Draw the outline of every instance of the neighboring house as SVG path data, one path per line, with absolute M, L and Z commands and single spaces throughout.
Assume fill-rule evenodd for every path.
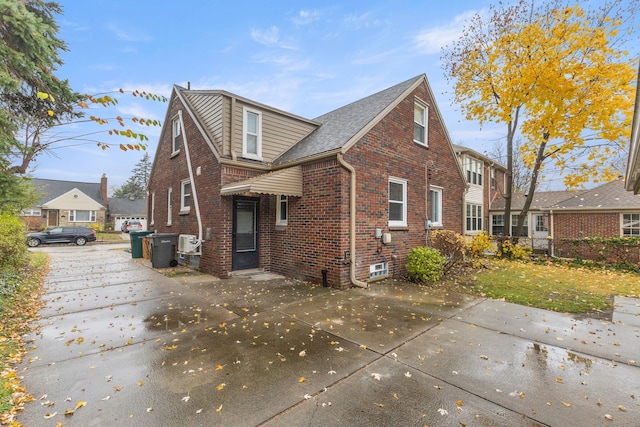
M 494 201 L 504 193 L 506 168 L 488 157 L 466 147 L 454 144 L 453 147 L 459 162 L 465 174 L 468 190 L 465 196 L 464 209 L 464 235 L 473 236 L 484 231 L 489 233 L 489 208 Z
M 535 194 L 525 222 L 523 236 L 533 239 L 532 243 L 535 248 L 549 248 L 551 255 L 561 255 L 568 250 L 560 247 L 561 242 L 568 239 L 577 239 L 587 237 L 601 237 L 605 238 L 633 236 L 640 236 L 640 195 L 634 195 L 626 191 L 622 180 L 616 180 L 591 189 L 573 192 L 565 191 L 540 192 Z M 504 235 L 504 198 L 499 198 L 491 207 L 491 235 Z M 512 236 L 515 230 L 515 225 L 526 195 L 519 193 L 512 196 Z
M 32 183 L 36 192 L 40 197 L 36 205 L 22 211 L 22 218 L 30 229 L 50 228 L 48 227 L 71 225 L 88 226 L 92 224 L 98 224 L 103 227 L 106 219 L 107 203 L 107 177 L 103 174 L 100 183 L 89 183 L 33 178 Z
M 176 233 L 182 261 L 216 276 L 225 277 L 235 271 L 260 268 L 300 279 L 326 283 L 332 287 L 366 286 L 366 281 L 402 273 L 409 248 L 426 244 L 428 226 L 463 232 L 463 201 L 466 185 L 441 116 L 425 75 L 421 75 L 311 120 L 224 91 L 210 90 L 192 90 L 174 86 L 150 176 L 148 204 L 149 228 L 162 233 Z
M 135 220 L 140 221 L 143 227 L 143 230 L 147 230 L 147 216 L 146 212 L 147 206 L 147 199 L 115 198 L 108 198 L 109 204 L 108 220 L 113 226 L 114 230 L 119 231 L 122 225 L 125 220 Z
M 630 141 L 629 154 L 626 174 L 625 189 L 628 191 L 632 191 L 635 195 L 640 194 L 640 91 L 637 90 L 635 98 L 634 111 Z M 640 88 L 640 71 L 636 85 L 636 89 Z

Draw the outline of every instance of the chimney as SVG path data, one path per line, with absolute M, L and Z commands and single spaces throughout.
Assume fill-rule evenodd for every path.
M 105 173 L 102 174 L 100 185 L 100 192 L 103 203 L 106 209 L 107 207 L 108 209 L 107 187 L 107 177 Z

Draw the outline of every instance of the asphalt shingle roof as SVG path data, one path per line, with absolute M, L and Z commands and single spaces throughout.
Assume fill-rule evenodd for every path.
M 382 91 L 359 100 L 313 119 L 313 121 L 321 123 L 320 127 L 291 148 L 278 158 L 275 163 L 280 164 L 338 149 L 345 145 L 356 134 L 375 119 L 382 111 L 419 80 L 423 79 L 425 75 L 419 75 Z
M 634 195 L 624 189 L 624 182 L 621 180 L 616 180 L 599 186 L 589 190 L 536 192 L 533 200 L 530 209 L 534 210 L 547 209 L 608 209 L 635 208 L 640 209 L 640 195 Z M 512 196 L 512 210 L 519 210 L 523 208 L 526 197 L 525 193 L 514 193 Z M 491 206 L 491 210 L 502 210 L 505 206 L 505 201 L 502 197 L 494 201 Z
M 139 199 L 131 200 L 127 198 L 109 198 L 109 211 L 111 215 L 134 216 L 146 216 L 147 206 L 146 199 Z
M 101 183 L 91 183 L 68 181 L 33 178 L 31 179 L 32 183 L 35 189 L 36 193 L 40 194 L 37 204 L 38 207 L 74 189 L 75 188 L 102 205 L 104 205 L 101 194 Z

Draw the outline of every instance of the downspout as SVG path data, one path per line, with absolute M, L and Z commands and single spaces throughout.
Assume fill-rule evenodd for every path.
M 555 257 L 555 241 L 554 226 L 554 222 L 553 211 L 552 208 L 549 212 L 549 223 L 550 236 L 551 244 L 550 257 Z
M 342 152 L 337 154 L 337 159 L 340 165 L 349 171 L 350 177 L 350 224 L 349 228 L 350 242 L 350 279 L 353 285 L 363 288 L 368 288 L 368 283 L 361 281 L 356 278 L 356 265 L 355 261 L 356 255 L 356 172 L 352 165 L 351 165 L 344 160 Z
M 191 187 L 192 196 L 196 213 L 196 217 L 198 222 L 198 240 L 196 244 L 196 248 L 202 245 L 202 224 L 201 217 L 198 200 L 196 189 L 190 157 L 186 134 L 181 109 L 178 112 L 183 139 L 186 159 L 188 168 L 189 176 Z

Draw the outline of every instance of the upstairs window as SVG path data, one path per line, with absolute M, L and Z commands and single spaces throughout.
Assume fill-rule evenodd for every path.
M 497 188 L 496 175 L 496 170 L 493 168 L 491 168 L 491 189 L 495 190 Z
M 258 160 L 262 160 L 262 114 L 259 112 L 244 108 L 243 113 L 243 157 Z
M 285 195 L 277 195 L 276 218 L 276 225 L 287 225 L 288 221 L 288 197 Z
M 483 164 L 481 161 L 468 157 L 467 156 L 466 163 L 466 177 L 468 183 L 481 186 L 482 184 L 482 180 Z
M 172 127 L 172 153 L 176 153 L 176 152 L 180 151 L 181 145 L 182 135 L 180 122 L 179 117 L 173 118 Z
M 426 106 L 420 103 L 416 102 L 414 105 L 414 142 L 423 145 L 427 146 L 427 123 L 428 111 Z
M 432 226 L 442 226 L 442 188 L 432 187 L 429 191 L 429 219 Z
M 389 204 L 389 226 L 403 227 L 407 225 L 407 184 L 406 180 L 395 178 L 389 178 L 388 190 Z
M 182 213 L 190 211 L 191 201 L 191 184 L 189 180 L 184 180 L 181 184 L 181 203 L 180 210 Z

